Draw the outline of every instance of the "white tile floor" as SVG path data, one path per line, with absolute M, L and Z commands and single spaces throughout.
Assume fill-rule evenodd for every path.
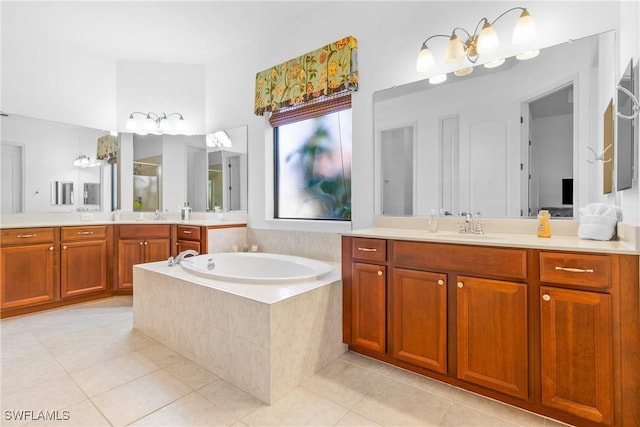
M 54 310 L 2 320 L 0 324 L 2 341 L 1 354 L 1 425 L 126 426 L 470 426 L 557 426 L 561 424 L 353 353 L 348 353 L 314 376 L 273 405 L 268 406 L 225 382 L 213 374 L 153 340 L 132 329 L 132 297 L 115 297 Z M 49 411 L 47 415 L 69 419 L 56 421 L 32 419 L 47 416 L 39 411 Z

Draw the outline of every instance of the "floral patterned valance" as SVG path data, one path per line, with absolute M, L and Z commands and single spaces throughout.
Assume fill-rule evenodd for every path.
M 358 87 L 357 52 L 357 40 L 351 35 L 326 46 L 260 72 L 256 76 L 254 114 L 261 115 L 268 111 L 276 111 L 282 108 L 298 105 L 324 96 L 328 96 L 349 90 L 354 92 Z
M 107 160 L 111 164 L 117 161 L 119 147 L 117 137 L 110 135 L 106 135 L 97 139 L 97 153 L 96 158 L 99 160 Z

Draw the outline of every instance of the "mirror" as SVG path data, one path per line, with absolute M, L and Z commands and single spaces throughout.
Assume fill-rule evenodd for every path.
M 637 118 L 631 119 L 633 112 L 633 102 L 631 97 L 620 89 L 618 89 L 617 96 L 617 140 L 616 153 L 617 187 L 618 191 L 632 188 L 633 179 L 635 178 L 635 164 L 634 160 L 636 155 L 635 144 L 635 128 L 637 128 Z M 619 82 L 619 86 L 632 94 L 638 94 L 636 87 L 638 83 L 634 78 L 634 72 L 633 61 L 629 61 L 627 66 L 623 73 Z
M 220 131 L 207 135 L 207 211 L 219 212 L 224 211 L 247 211 L 247 183 L 248 179 L 247 144 L 248 138 L 247 131 L 248 127 L 245 125 Z
M 133 161 L 132 165 L 133 175 L 133 211 L 145 212 L 160 210 L 162 206 L 162 172 L 163 150 L 163 136 L 159 135 L 141 135 L 133 134 Z
M 74 205 L 74 186 L 72 182 L 60 181 L 55 181 L 51 183 L 51 205 Z
M 602 114 L 613 94 L 615 33 L 609 32 L 542 49 L 538 57 L 523 62 L 510 57 L 501 67 L 490 69 L 476 65 L 472 74 L 464 77 L 450 76 L 445 83 L 431 86 L 426 79 L 374 93 L 375 177 L 376 215 L 427 215 L 434 209 L 453 215 L 479 211 L 484 217 L 534 217 L 539 209 L 549 209 L 554 216 L 573 217 L 579 208 L 602 194 L 589 187 L 593 175 L 602 174 L 602 163 L 587 163 L 588 147 L 602 153 Z
M 93 168 L 98 138 L 108 135 L 108 131 L 3 113 L 1 119 L 2 157 L 2 213 L 34 213 L 110 210 L 110 204 L 103 196 L 110 193 L 111 185 L 108 175 L 110 168 L 98 165 Z M 82 189 L 85 182 L 90 183 L 99 183 L 103 193 L 90 204 L 86 204 L 83 197 L 71 197 L 71 189 Z M 87 165 L 75 166 L 79 159 L 87 160 Z

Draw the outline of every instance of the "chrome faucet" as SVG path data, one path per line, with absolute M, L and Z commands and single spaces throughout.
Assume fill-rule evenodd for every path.
M 462 214 L 465 218 L 465 222 L 461 224 L 459 229 L 459 233 L 468 234 L 484 234 L 484 229 L 483 225 L 479 222 L 478 218 L 481 216 L 480 212 L 476 212 L 475 214 L 467 213 Z
M 200 254 L 196 251 L 191 249 L 189 249 L 179 253 L 175 258 L 173 257 L 169 257 L 168 260 L 168 265 L 171 267 L 180 264 L 185 257 L 198 255 Z

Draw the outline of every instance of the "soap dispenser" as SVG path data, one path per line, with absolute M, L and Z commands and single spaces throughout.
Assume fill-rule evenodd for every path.
M 538 231 L 537 233 L 538 237 L 549 238 L 551 237 L 551 233 L 550 214 L 548 210 L 540 210 L 538 216 Z

